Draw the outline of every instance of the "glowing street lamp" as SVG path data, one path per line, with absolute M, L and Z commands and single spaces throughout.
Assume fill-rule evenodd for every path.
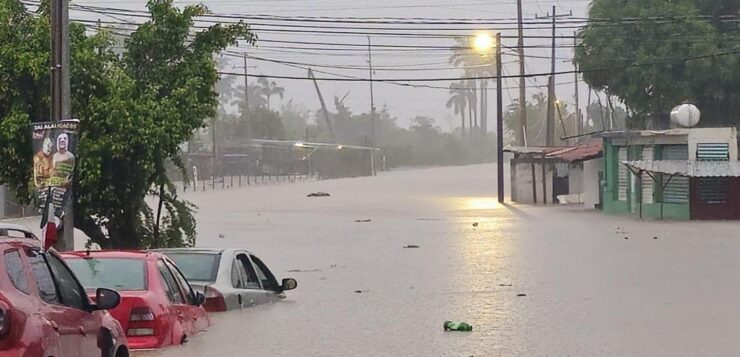
M 474 48 L 483 55 L 487 55 L 492 51 L 495 44 L 495 39 L 487 33 L 480 33 L 476 35 L 473 41 Z

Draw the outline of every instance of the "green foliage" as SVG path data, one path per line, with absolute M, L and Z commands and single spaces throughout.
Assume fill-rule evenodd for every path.
M 214 86 L 218 80 L 212 55 L 243 37 L 249 42 L 255 41 L 248 27 L 242 23 L 226 26 L 216 25 L 192 35 L 193 17 L 208 12 L 204 6 L 186 6 L 181 11 L 172 6 L 172 0 L 151 0 L 148 4 L 152 19 L 140 26 L 126 38 L 122 55 L 113 52 L 114 39 L 103 30 L 92 36 L 86 35 L 84 27 L 75 23 L 70 29 L 71 51 L 72 113 L 81 120 L 82 131 L 78 147 L 78 162 L 75 185 L 75 225 L 101 245 L 123 248 L 193 244 L 195 237 L 194 205 L 179 200 L 166 174 L 166 162 L 178 164 L 179 145 L 190 138 L 195 130 L 204 126 L 206 119 L 215 115 L 218 102 Z M 17 193 L 26 192 L 30 168 L 30 142 L 26 128 L 29 122 L 48 120 L 48 87 L 49 29 L 48 16 L 29 16 L 18 0 L 9 0 L 0 5 L 0 77 L 0 126 L 5 145 L 0 150 L 0 181 L 9 183 Z M 148 194 L 160 202 L 155 212 L 144 201 Z
M 620 98 L 637 119 L 631 123 L 643 128 L 648 120 L 666 117 L 672 108 L 686 100 L 696 103 L 704 114 L 702 124 L 710 125 L 740 123 L 740 62 L 737 23 L 720 20 L 722 15 L 737 15 L 740 4 L 738 0 L 681 0 L 677 1 L 661 0 L 594 0 L 589 15 L 594 21 L 580 32 L 584 40 L 575 53 L 580 68 L 585 69 L 584 79 L 595 88 Z M 614 25 L 604 25 L 604 20 L 615 21 Z M 670 18 L 658 22 L 651 17 Z M 686 61 L 686 57 L 707 57 Z M 636 21 L 627 21 L 622 18 L 632 18 Z

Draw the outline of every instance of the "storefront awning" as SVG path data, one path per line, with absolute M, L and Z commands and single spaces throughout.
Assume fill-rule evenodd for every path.
M 689 177 L 740 177 L 740 161 L 705 161 L 683 160 L 640 160 L 638 161 L 623 161 L 621 162 L 633 171 L 643 171 L 647 172 Z

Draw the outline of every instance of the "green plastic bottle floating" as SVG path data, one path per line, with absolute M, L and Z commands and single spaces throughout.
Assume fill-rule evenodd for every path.
M 473 330 L 473 326 L 467 323 L 463 322 L 444 321 L 444 330 L 447 331 L 471 331 Z

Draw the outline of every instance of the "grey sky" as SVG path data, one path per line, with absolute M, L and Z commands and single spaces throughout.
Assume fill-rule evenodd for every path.
M 346 0 L 203 0 L 199 1 L 176 1 L 177 5 L 202 3 L 218 14 L 258 14 L 288 16 L 367 17 L 402 17 L 475 19 L 482 18 L 516 18 L 516 0 L 491 1 L 469 0 L 423 0 L 401 1 L 382 0 L 368 1 Z M 407 126 L 413 116 L 424 115 L 433 117 L 444 130 L 457 125 L 459 121 L 445 105 L 448 97 L 447 91 L 442 89 L 410 88 L 389 84 L 375 83 L 375 107 L 387 106 L 402 126 Z M 397 52 L 377 48 L 372 52 L 376 78 L 414 78 L 457 77 L 462 75 L 462 70 L 452 68 L 447 62 L 451 51 L 439 49 Z M 367 67 L 367 54 L 361 46 L 352 51 L 312 51 L 320 54 L 311 54 L 304 50 L 277 48 L 281 46 L 312 47 L 307 45 L 264 43 L 246 50 L 252 55 L 270 59 L 333 66 Z M 369 83 L 321 81 L 319 85 L 329 105 L 333 106 L 333 96 L 341 97 L 348 93 L 345 103 L 356 113 L 369 111 Z M 548 13 L 554 4 L 560 14 L 573 10 L 573 16 L 586 17 L 589 0 L 532 1 L 523 0 L 525 19 Z M 267 33 L 256 31 L 261 39 L 274 40 L 367 44 L 367 38 L 362 35 L 326 35 L 291 33 Z M 276 81 L 287 90 L 285 98 L 312 110 L 320 108 L 312 82 L 286 79 Z M 306 77 L 306 71 L 280 64 L 250 60 L 250 73 Z M 450 39 L 427 39 L 392 37 L 372 37 L 373 44 L 451 46 L 455 43 Z M 146 0 L 75 0 L 75 4 L 143 10 Z M 560 100 L 569 104 L 574 103 L 573 88 L 574 75 L 558 75 L 556 91 Z M 526 66 L 529 73 L 549 72 L 549 59 L 527 57 Z M 318 67 L 314 69 L 350 76 L 367 78 L 369 71 L 362 69 L 332 69 Z M 517 96 L 518 79 L 505 79 L 504 106 Z M 519 73 L 515 55 L 504 55 L 504 74 L 513 75 Z M 73 11 L 71 17 L 117 21 L 107 16 Z M 495 97 L 492 92 L 489 96 L 489 128 L 494 128 Z M 525 55 L 548 57 L 550 53 L 548 48 L 528 48 Z M 549 45 L 549 39 L 525 39 L 525 45 Z M 570 62 L 559 58 L 557 62 L 558 70 L 573 70 Z M 562 48 L 557 51 L 557 57 L 572 58 L 572 48 Z M 546 78 L 527 79 L 528 86 L 546 85 Z M 550 30 L 525 30 L 525 35 L 548 35 Z M 516 47 L 516 39 L 506 37 L 503 41 L 504 46 Z M 581 92 L 581 107 L 585 109 L 586 91 L 583 85 Z M 528 88 L 528 97 L 540 90 L 546 92 L 546 88 Z M 451 82 L 431 82 L 425 84 L 447 87 Z M 385 71 L 391 67 L 416 69 L 408 71 Z M 503 36 L 516 35 L 516 30 L 502 30 Z M 241 67 L 242 59 L 228 59 L 235 66 Z M 571 35 L 574 29 L 558 30 L 561 35 Z M 571 44 L 571 39 L 559 39 L 558 43 Z M 239 73 L 242 68 L 228 69 Z M 329 77 L 318 72 L 317 77 Z M 445 31 L 431 31 L 439 34 Z M 241 48 L 234 51 L 245 51 Z

